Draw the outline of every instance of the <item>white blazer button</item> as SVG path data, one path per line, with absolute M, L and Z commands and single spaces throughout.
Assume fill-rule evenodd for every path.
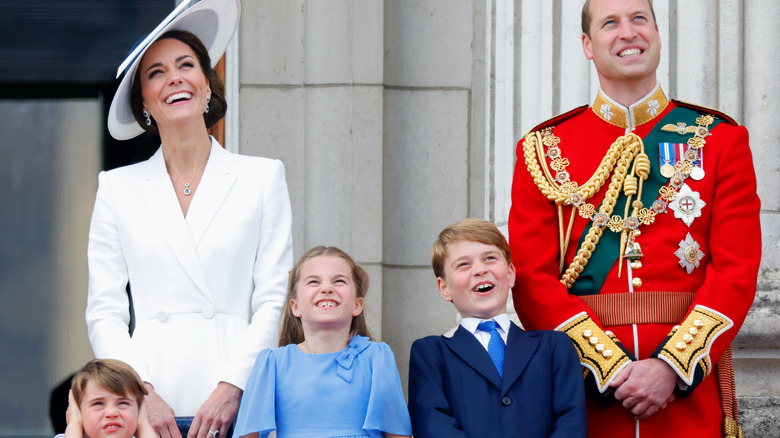
M 204 317 L 208 319 L 209 319 L 213 318 L 215 314 L 215 310 L 213 306 L 205 306 L 202 312 Z
M 156 319 L 157 318 L 159 322 L 164 323 L 168 321 L 169 317 L 167 313 L 163 311 L 159 311 L 156 315 Z

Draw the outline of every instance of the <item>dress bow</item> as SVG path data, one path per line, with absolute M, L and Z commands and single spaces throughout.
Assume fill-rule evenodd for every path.
M 338 365 L 337 372 L 336 370 L 337 375 L 347 382 L 351 382 L 353 375 L 353 364 L 358 355 L 370 345 L 368 338 L 356 334 L 350 341 L 347 348 L 342 353 L 337 356 L 336 361 Z

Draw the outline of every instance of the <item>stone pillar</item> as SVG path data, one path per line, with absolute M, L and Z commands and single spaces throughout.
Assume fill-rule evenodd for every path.
M 382 200 L 383 8 L 380 0 L 275 0 L 259 2 L 244 2 L 240 32 L 240 153 L 281 159 L 285 163 L 293 213 L 294 251 L 296 259 L 306 250 L 317 245 L 335 245 L 346 251 L 370 273 L 372 282 L 367 301 L 368 323 L 375 336 L 381 337 L 382 293 Z
M 734 77 L 742 77 L 735 81 L 740 99 L 736 99 L 742 108 L 742 119 L 750 131 L 752 152 L 757 174 L 758 192 L 762 202 L 761 220 L 763 239 L 762 262 L 760 270 L 756 300 L 734 344 L 734 352 L 741 421 L 747 436 L 780 436 L 780 193 L 777 188 L 780 177 L 780 156 L 777 152 L 777 142 L 780 137 L 780 126 L 777 122 L 780 100 L 779 63 L 776 57 L 765 55 L 780 52 L 780 27 L 776 24 L 780 18 L 780 6 L 777 2 L 754 0 L 744 2 L 744 9 L 740 10 L 741 2 L 721 0 L 721 10 L 730 5 L 743 14 L 741 50 L 720 63 L 729 71 L 736 70 Z M 721 86 L 729 91 L 728 83 Z
M 473 59 L 472 42 L 474 27 L 473 6 L 470 0 L 396 0 L 385 2 L 384 137 L 383 171 L 385 176 L 383 192 L 384 224 L 382 231 L 384 250 L 383 336 L 394 350 L 403 382 L 407 377 L 409 348 L 414 340 L 425 335 L 442 333 L 456 324 L 456 312 L 452 305 L 442 300 L 437 291 L 435 278 L 430 267 L 430 248 L 438 233 L 445 226 L 469 215 L 469 128 L 471 124 L 470 102 L 472 85 L 471 72 Z

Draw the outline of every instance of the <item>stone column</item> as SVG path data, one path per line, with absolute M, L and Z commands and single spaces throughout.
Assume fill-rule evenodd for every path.
M 720 65 L 732 73 L 736 87 L 729 87 L 729 82 L 722 84 L 724 95 L 732 96 L 737 88 L 740 99 L 736 99 L 742 110 L 742 119 L 750 131 L 752 152 L 758 180 L 758 192 L 762 202 L 761 220 L 763 239 L 762 264 L 760 269 L 756 300 L 734 344 L 734 355 L 741 420 L 747 436 L 780 436 L 780 190 L 780 155 L 777 151 L 777 143 L 780 136 L 780 126 L 777 122 L 780 109 L 780 63 L 775 56 L 765 56 L 780 51 L 780 6 L 777 2 L 756 0 L 745 2 L 741 11 L 742 2 L 721 0 L 720 10 L 725 12 L 729 6 L 743 15 L 742 33 L 733 36 L 744 39 L 732 58 L 721 59 Z M 724 13 L 725 20 L 732 15 Z
M 292 203 L 295 258 L 315 245 L 335 245 L 346 251 L 370 273 L 372 282 L 367 301 L 368 321 L 374 335 L 381 338 L 382 248 L 382 121 L 383 99 L 382 76 L 383 6 L 380 0 L 275 0 L 243 3 L 240 49 L 240 153 L 281 159 L 286 167 L 288 187 Z
M 385 2 L 384 137 L 383 171 L 385 176 L 383 191 L 384 223 L 382 230 L 384 252 L 383 334 L 394 350 L 403 382 L 407 377 L 409 348 L 414 340 L 425 335 L 442 333 L 456 324 L 456 312 L 452 305 L 442 300 L 437 291 L 435 278 L 430 267 L 430 248 L 438 233 L 445 226 L 469 215 L 469 178 L 471 73 L 473 58 L 472 40 L 474 29 L 473 4 L 468 0 L 395 0 Z

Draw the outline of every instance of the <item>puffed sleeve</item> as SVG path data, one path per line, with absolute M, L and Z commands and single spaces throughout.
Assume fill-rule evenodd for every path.
M 100 172 L 98 180 L 98 189 L 89 232 L 88 253 L 88 268 L 89 274 L 87 308 L 85 314 L 88 334 L 96 358 L 111 358 L 121 360 L 132 366 L 144 381 L 150 380 L 145 362 L 131 341 L 129 332 L 130 314 L 129 297 L 126 289 L 128 282 L 128 270 L 120 239 L 110 180 L 106 172 Z
M 292 266 L 292 242 L 291 227 L 292 221 L 290 201 L 286 183 L 284 167 L 281 161 L 273 160 L 271 165 L 262 170 L 268 173 L 268 179 L 263 191 L 262 213 L 259 225 L 261 229 L 255 257 L 253 276 L 254 288 L 251 299 L 251 307 L 252 315 L 250 325 L 233 350 L 221 375 L 221 379 L 242 389 L 258 353 L 263 348 L 276 346 L 278 334 L 277 330 L 282 305 L 286 291 L 288 273 Z
M 258 431 L 261 438 L 268 436 L 271 431 L 276 430 L 275 416 L 276 368 L 276 362 L 272 350 L 266 348 L 258 355 L 244 390 L 235 426 L 235 436 L 241 437 Z
M 367 431 L 377 431 L 399 435 L 405 435 L 410 436 L 412 433 L 411 424 L 407 407 L 404 398 L 400 379 L 393 353 L 389 346 L 384 343 L 376 343 L 376 351 L 372 357 L 372 369 L 371 388 L 366 416 L 363 427 Z

